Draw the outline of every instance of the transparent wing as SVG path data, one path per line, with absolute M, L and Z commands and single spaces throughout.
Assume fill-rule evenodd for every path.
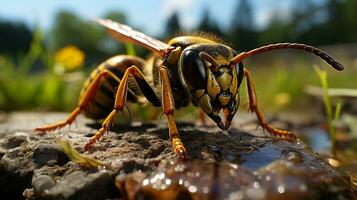
M 157 54 L 163 57 L 167 56 L 170 52 L 172 48 L 172 47 L 165 43 L 161 41 L 155 39 L 135 30 L 134 31 L 131 27 L 106 19 L 96 19 L 97 22 L 107 28 L 107 31 L 116 39 L 123 42 L 128 42 L 144 47 Z

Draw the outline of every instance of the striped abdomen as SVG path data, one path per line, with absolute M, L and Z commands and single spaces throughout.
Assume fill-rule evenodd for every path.
M 110 77 L 104 77 L 100 82 L 99 87 L 93 99 L 84 110 L 84 113 L 87 117 L 95 119 L 102 119 L 106 117 L 113 110 L 114 106 L 115 97 L 116 89 L 120 83 L 114 78 Z M 89 77 L 86 81 L 82 90 L 80 94 L 81 99 L 88 88 L 89 84 L 98 76 L 98 74 L 104 70 L 108 70 L 112 72 L 120 80 L 123 76 L 127 68 L 133 65 L 137 66 L 141 71 L 146 63 L 143 59 L 137 57 L 125 55 L 121 55 L 110 58 L 96 68 Z M 138 86 L 138 85 L 133 77 L 129 77 L 128 86 L 127 100 L 133 102 L 138 102 L 138 97 L 144 96 L 141 91 Z

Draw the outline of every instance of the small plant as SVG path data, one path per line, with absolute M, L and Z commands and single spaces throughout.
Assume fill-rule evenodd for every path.
M 42 40 L 42 33 L 38 27 L 34 32 L 33 37 L 30 48 L 27 54 L 23 55 L 18 55 L 16 59 L 10 57 L 6 55 L 1 56 L 3 61 L 0 64 L 0 91 L 2 99 L 0 106 L 0 109 L 6 110 L 11 109 L 22 109 L 30 106 L 30 105 L 35 103 L 35 99 L 36 95 L 40 92 L 40 88 L 41 84 L 38 80 L 38 77 L 33 77 L 33 81 L 29 82 L 27 77 L 28 73 L 37 60 L 39 60 L 43 49 L 41 44 Z
M 330 136 L 330 140 L 331 144 L 332 152 L 335 153 L 335 147 L 336 131 L 336 127 L 335 125 L 338 119 L 339 119 L 341 107 L 341 102 L 337 102 L 336 107 L 334 113 L 333 110 L 329 94 L 328 81 L 327 71 L 326 70 L 322 70 L 317 66 L 315 64 L 314 68 L 316 73 L 317 74 L 321 84 L 323 91 L 323 97 L 326 115 L 327 115 L 328 129 Z
M 74 148 L 70 143 L 68 139 L 63 139 L 63 138 L 59 140 L 59 144 L 65 153 L 69 158 L 72 161 L 80 164 L 82 167 L 95 169 L 96 168 L 101 168 L 105 167 L 105 168 L 109 169 L 112 167 L 108 164 L 103 162 L 89 157 L 80 153 L 76 150 Z
M 64 73 L 67 72 L 72 72 L 77 68 L 82 67 L 85 56 L 77 47 L 72 46 L 68 46 L 55 52 L 51 45 L 45 45 L 44 40 L 43 33 L 39 26 L 34 31 L 30 49 L 25 55 L 19 55 L 17 59 L 7 55 L 0 55 L 0 110 L 18 110 L 44 108 L 51 110 L 65 110 L 73 107 L 77 99 L 71 92 L 78 92 L 83 79 L 81 76 L 73 77 L 74 73 Z M 32 69 L 37 67 L 37 70 Z M 72 75 L 69 79 L 69 75 Z
M 130 43 L 126 43 L 125 45 L 126 53 L 127 55 L 136 56 L 136 51 L 134 45 Z

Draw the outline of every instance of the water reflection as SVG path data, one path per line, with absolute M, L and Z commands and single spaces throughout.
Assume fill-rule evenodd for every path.
M 343 199 L 354 198 L 348 179 L 338 172 L 321 164 L 314 164 L 314 169 L 311 168 L 311 164 L 312 158 L 303 159 L 299 157 L 300 163 L 295 160 L 286 160 L 284 155 L 289 155 L 289 152 L 279 152 L 282 156 L 262 167 L 255 169 L 249 169 L 243 165 L 235 164 L 227 161 L 213 162 L 198 160 L 182 162 L 162 161 L 156 171 L 150 174 L 133 174 L 124 179 L 117 178 L 116 183 L 120 190 L 127 199 L 190 199 L 194 200 L 217 199 L 288 199 L 317 198 L 332 199 L 339 198 Z M 301 153 L 295 153 L 295 157 Z

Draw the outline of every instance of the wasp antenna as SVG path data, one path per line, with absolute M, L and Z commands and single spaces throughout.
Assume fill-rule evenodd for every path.
M 217 70 L 219 65 L 214 58 L 205 52 L 200 52 L 199 54 L 200 58 L 209 62 L 210 64 L 211 62 L 211 69 L 215 71 Z
M 293 43 L 275 43 L 277 44 L 272 44 L 256 48 L 247 52 L 244 52 L 234 57 L 231 61 L 231 63 L 235 64 L 252 55 L 260 54 L 261 53 L 279 49 L 294 49 L 303 50 L 311 53 L 319 57 L 324 60 L 335 69 L 341 71 L 344 69 L 343 65 L 330 56 L 325 52 L 319 49 L 305 44 Z
M 233 66 L 238 63 L 245 59 L 247 56 L 248 58 L 248 54 L 245 52 L 243 52 L 239 54 L 233 58 L 232 59 L 230 62 L 231 64 L 229 65 Z

